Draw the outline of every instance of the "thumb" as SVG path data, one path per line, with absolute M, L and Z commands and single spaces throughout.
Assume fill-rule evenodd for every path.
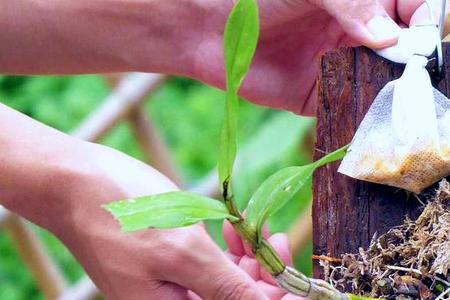
M 247 274 L 232 262 L 214 242 L 205 234 L 195 244 L 188 247 L 188 251 L 180 251 L 172 261 L 171 265 L 165 267 L 169 275 L 166 279 L 177 284 L 182 286 L 198 295 L 201 299 L 208 300 L 241 300 L 254 299 L 269 300 L 258 287 L 255 281 Z
M 377 0 L 360 0 L 356 1 L 352 0 L 322 0 L 321 3 L 324 9 L 336 19 L 347 34 L 357 42 L 374 49 L 384 48 L 393 45 L 397 42 L 400 31 L 400 27 L 389 15 L 381 3 Z
M 220 260 L 216 261 L 212 264 L 204 262 L 200 263 L 189 270 L 188 274 L 179 284 L 191 290 L 200 296 L 201 299 L 208 300 L 236 300 L 259 299 L 264 300 L 268 299 L 259 288 L 255 281 L 242 270 L 227 258 L 224 255 Z

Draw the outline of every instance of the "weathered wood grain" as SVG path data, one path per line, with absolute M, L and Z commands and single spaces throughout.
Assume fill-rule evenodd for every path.
M 383 233 L 392 227 L 401 223 L 406 215 L 413 216 L 417 215 L 418 202 L 406 193 L 395 188 L 354 180 L 337 172 L 338 163 L 316 170 L 314 181 L 313 225 L 314 227 L 314 254 L 336 257 L 344 253 L 356 253 L 359 247 L 367 247 L 375 233 Z M 326 54 L 321 61 L 321 71 L 319 80 L 318 121 L 316 151 L 316 159 L 350 142 L 358 126 L 378 93 L 386 83 L 399 77 L 404 67 L 388 62 L 364 47 L 355 49 L 342 49 Z M 448 96 L 447 88 L 450 84 L 450 68 L 447 63 L 445 67 L 445 77 L 437 87 Z M 322 277 L 321 269 L 315 261 L 315 277 Z M 449 47 L 447 43 L 443 49 L 448 63 L 449 61 Z

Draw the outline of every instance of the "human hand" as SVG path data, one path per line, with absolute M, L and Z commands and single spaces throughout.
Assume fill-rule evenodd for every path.
M 256 283 L 259 289 L 271 300 L 304 300 L 306 299 L 288 293 L 277 285 L 276 280 L 259 264 L 251 250 L 239 236 L 229 222 L 225 220 L 223 231 L 225 240 L 228 246 L 228 250 L 226 252 L 227 257 L 250 276 Z M 263 234 L 265 237 L 274 248 L 286 264 L 292 265 L 292 254 L 289 247 L 289 243 L 286 234 L 275 234 L 270 236 L 267 226 L 263 228 Z M 190 300 L 200 300 L 202 299 L 190 291 L 189 296 Z
M 228 225 L 225 234 L 230 246 L 231 253 L 229 257 L 218 248 L 201 225 L 171 230 L 148 230 L 130 234 L 123 233 L 118 223 L 100 206 L 111 201 L 178 190 L 176 186 L 155 170 L 144 164 L 115 150 L 99 145 L 83 142 L 50 128 L 0 104 L 0 118 L 2 125 L 0 136 L 0 175 L 0 190 L 2 194 L 0 204 L 54 233 L 73 252 L 87 272 L 108 299 L 130 300 L 159 299 L 186 299 L 193 292 L 205 299 L 227 299 L 231 300 L 262 299 L 279 299 L 284 293 L 279 289 L 267 283 L 271 283 L 270 275 L 260 272 L 257 263 L 242 251 L 242 242 Z M 278 235 L 269 239 L 286 260 L 291 262 L 286 239 Z M 233 263 L 239 255 L 239 266 Z
M 235 231 L 229 222 L 224 222 L 224 236 L 228 246 L 227 254 L 230 259 L 255 280 L 260 289 L 272 300 L 302 300 L 303 298 L 289 294 L 278 286 L 276 280 L 266 271 L 260 266 L 251 250 L 236 233 Z M 266 226 L 263 230 L 263 234 L 287 265 L 293 266 L 292 255 L 287 237 L 285 234 L 276 234 L 269 236 L 268 228 Z
M 0 61 L 0 70 L 4 73 L 34 74 L 119 72 L 130 71 L 156 72 L 188 76 L 221 88 L 225 87 L 225 73 L 223 61 L 223 30 L 233 3 L 228 0 L 180 0 L 176 2 L 143 0 L 137 1 L 98 0 L 62 1 L 7 1 L 0 9 L 0 24 L 4 29 L 0 35 L 2 42 Z M 290 110 L 296 113 L 314 115 L 316 108 L 316 84 L 319 57 L 327 50 L 346 45 L 365 45 L 376 49 L 395 44 L 399 27 L 421 23 L 428 18 L 428 9 L 422 0 L 259 0 L 261 15 L 261 32 L 259 46 L 251 69 L 240 91 L 242 96 L 259 104 Z M 16 17 L 17 10 L 21 12 L 21 18 Z
M 421 23 L 429 19 L 428 9 L 423 0 L 363 0 L 359 1 L 349 0 L 260 0 L 261 22 L 261 33 L 259 45 L 251 70 L 244 82 L 241 92 L 242 96 L 259 104 L 286 109 L 302 114 L 314 115 L 316 107 L 316 82 L 318 74 L 318 60 L 325 51 L 345 45 L 364 45 L 374 48 L 382 48 L 396 43 L 400 26 L 409 26 Z M 224 87 L 224 72 L 222 50 L 222 37 L 221 33 L 229 8 L 228 1 L 216 0 L 210 13 L 206 15 L 207 22 L 202 33 L 203 39 L 197 48 L 197 57 L 193 76 L 215 86 Z
M 226 256 L 211 239 L 202 226 L 198 225 L 174 230 L 148 230 L 131 234 L 121 232 L 119 224 L 100 206 L 110 201 L 172 191 L 177 189 L 171 182 L 149 167 L 123 154 L 102 146 L 87 144 L 85 159 L 78 162 L 80 178 L 64 195 L 70 217 L 68 223 L 57 228 L 50 228 L 68 247 L 75 255 L 108 299 L 130 300 L 157 299 L 199 299 L 191 291 L 205 300 L 210 299 L 218 300 L 279 299 L 285 294 L 282 290 L 272 285 L 268 274 L 260 273 L 256 261 L 237 251 L 240 247 L 236 243 L 230 242 L 231 254 L 241 256 L 239 267 Z M 285 241 L 276 236 L 271 239 L 284 255 L 289 256 Z M 227 230 L 227 239 L 236 238 Z

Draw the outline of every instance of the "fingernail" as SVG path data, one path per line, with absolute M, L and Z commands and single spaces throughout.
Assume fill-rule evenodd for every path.
M 401 29 L 391 18 L 387 17 L 380 16 L 376 16 L 369 20 L 366 25 L 369 31 L 377 41 L 383 41 L 392 40 L 398 38 L 400 33 Z

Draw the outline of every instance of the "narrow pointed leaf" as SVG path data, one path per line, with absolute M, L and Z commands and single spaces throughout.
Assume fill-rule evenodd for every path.
M 221 135 L 219 161 L 218 165 L 219 179 L 222 184 L 230 179 L 232 172 L 237 150 L 237 137 L 238 109 L 239 103 L 238 92 L 242 82 L 249 69 L 253 57 L 256 49 L 259 33 L 259 22 L 258 7 L 255 0 L 239 0 L 233 9 L 229 17 L 225 28 L 224 39 L 224 53 L 226 70 L 227 92 L 227 100 L 225 114 L 224 124 Z
M 284 206 L 310 179 L 316 169 L 328 163 L 336 161 L 341 159 L 345 156 L 348 146 L 347 146 L 327 155 L 321 159 L 308 165 L 303 166 L 289 167 L 281 170 L 268 178 L 255 192 L 249 202 L 247 209 L 248 215 L 246 219 L 250 227 L 257 232 L 259 238 L 261 235 L 261 230 L 263 225 L 268 218 Z
M 187 226 L 206 220 L 221 219 L 225 219 L 236 220 L 236 218 L 230 215 L 227 209 L 223 203 L 217 200 L 196 194 L 187 192 L 171 192 L 167 193 L 114 202 L 102 206 L 108 211 L 121 223 L 122 229 L 126 232 L 134 231 L 149 228 L 173 228 Z
M 248 71 L 255 52 L 259 35 L 259 14 L 257 4 L 255 0 L 238 0 L 229 17 L 225 28 L 224 37 L 224 54 L 226 70 L 227 85 L 227 89 L 234 92 L 237 92 L 244 78 Z

